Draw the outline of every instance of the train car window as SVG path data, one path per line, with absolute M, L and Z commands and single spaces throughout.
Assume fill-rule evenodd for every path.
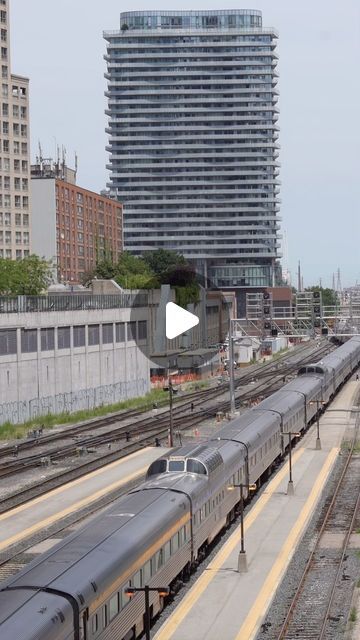
M 132 586 L 138 588 L 142 586 L 141 574 L 141 570 L 137 571 L 139 572 L 136 572 L 132 580 Z
M 185 469 L 185 461 L 183 460 L 171 460 L 170 459 L 168 469 L 169 467 L 169 472 L 183 472 Z
M 109 621 L 112 621 L 114 618 L 119 612 L 119 594 L 117 593 L 110 599 L 109 606 Z
M 143 571 L 143 581 L 146 586 L 151 578 L 152 573 L 151 570 L 151 562 L 150 560 L 145 563 L 145 564 L 142 571 Z
M 179 536 L 177 532 L 172 538 L 171 544 L 172 552 L 173 553 L 174 553 L 178 550 L 179 546 Z
M 94 614 L 92 618 L 92 633 L 95 634 L 98 630 L 98 614 Z
M 193 516 L 193 525 L 196 526 L 197 524 L 197 516 L 196 512 Z
M 209 501 L 208 501 L 205 506 L 205 516 L 206 518 L 209 514 L 210 510 L 209 505 Z
M 213 509 L 215 509 L 215 499 L 214 501 L 213 499 L 212 504 Z
M 203 464 L 203 463 L 197 460 L 189 458 L 187 461 L 187 472 L 192 473 L 207 475 L 206 467 Z
M 107 626 L 108 622 L 108 610 L 107 605 L 104 605 L 102 611 L 102 616 L 103 628 L 105 628 Z
M 130 582 L 126 582 L 121 589 L 121 596 L 122 608 L 125 608 L 128 603 L 130 602 L 130 598 L 126 595 L 125 591 L 126 591 L 128 587 L 133 586 L 131 583 L 131 580 Z
M 225 497 L 225 490 L 222 490 L 222 498 L 224 501 Z
M 165 563 L 168 561 L 171 555 L 171 544 L 170 539 L 169 541 L 165 543 L 164 550 L 164 559 Z
M 156 563 L 157 571 L 163 566 L 164 562 L 164 552 L 162 548 L 157 552 L 156 557 Z
M 155 475 L 166 472 L 167 468 L 167 460 L 165 459 L 160 459 L 162 460 L 157 460 L 152 463 L 149 468 L 147 474 L 148 477 L 154 475 Z
M 205 505 L 203 505 L 201 509 L 201 520 L 204 520 L 205 518 L 206 513 L 205 510 Z

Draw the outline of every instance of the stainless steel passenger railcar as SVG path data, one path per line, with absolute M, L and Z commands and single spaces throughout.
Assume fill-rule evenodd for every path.
M 303 431 L 314 418 L 318 407 L 309 403 L 315 399 L 328 401 L 360 362 L 360 337 L 355 337 L 318 363 L 300 369 L 299 376 L 263 402 L 231 422 L 216 433 L 216 437 L 200 445 L 187 445 L 161 457 L 150 466 L 146 482 L 114 503 L 112 507 L 81 530 L 68 537 L 0 586 L 0 639 L 33 640 L 132 640 L 142 632 L 145 605 L 143 594 L 139 593 L 131 600 L 125 595 L 128 586 L 174 586 L 178 580 L 184 578 L 198 561 L 213 538 L 234 517 L 239 499 L 239 490 L 228 491 L 235 484 L 258 484 L 285 451 L 281 433 Z M 150 596 L 151 616 L 155 615 L 163 607 L 163 598 L 153 591 Z

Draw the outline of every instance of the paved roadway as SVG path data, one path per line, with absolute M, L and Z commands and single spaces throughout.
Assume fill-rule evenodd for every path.
M 152 461 L 161 455 L 157 447 L 148 447 L 93 472 L 55 489 L 24 504 L 10 511 L 0 515 L 0 551 L 13 544 L 25 539 L 68 515 L 77 511 L 94 502 L 110 492 L 125 486 L 129 482 L 142 479 Z
M 357 400 L 360 387 L 358 382 L 352 381 L 345 386 L 331 406 L 331 412 L 326 412 L 320 420 L 321 451 L 315 450 L 316 424 L 312 427 L 293 452 L 293 475 L 295 496 L 287 496 L 288 464 L 284 465 L 271 480 L 245 518 L 245 544 L 248 562 L 248 572 L 240 574 L 236 571 L 240 539 L 240 527 L 238 527 L 200 577 L 157 633 L 153 640 L 253 640 L 256 635 L 299 541 L 315 509 L 324 484 L 329 476 L 339 453 L 342 438 L 347 427 L 355 424 L 355 414 L 341 410 L 351 408 Z

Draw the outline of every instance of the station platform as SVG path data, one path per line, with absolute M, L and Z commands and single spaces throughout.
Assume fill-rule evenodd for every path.
M 126 486 L 129 482 L 139 481 L 143 478 L 149 466 L 160 455 L 157 447 L 148 447 L 132 454 L 120 460 L 115 461 L 106 466 L 68 483 L 11 510 L 0 515 L 0 551 L 27 538 L 53 524 L 68 515 L 84 508 L 109 493 Z
M 329 477 L 340 452 L 341 443 L 346 430 L 354 428 L 357 413 L 351 410 L 357 401 L 360 389 L 360 383 L 350 380 L 320 419 L 321 450 L 315 450 L 316 424 L 312 426 L 293 451 L 292 459 L 294 488 L 294 496 L 286 495 L 289 476 L 289 466 L 287 461 L 272 478 L 253 504 L 244 519 L 245 541 L 248 569 L 246 573 L 237 572 L 241 534 L 239 525 L 156 634 L 153 640 L 253 640 L 260 628 L 272 599 L 321 496 L 323 486 Z

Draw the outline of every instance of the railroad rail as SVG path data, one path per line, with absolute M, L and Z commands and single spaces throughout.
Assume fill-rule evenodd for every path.
M 337 592 L 342 582 L 347 580 L 345 564 L 349 542 L 360 506 L 360 457 L 353 454 L 359 437 L 359 418 L 356 425 L 345 463 L 333 494 L 326 506 L 326 512 L 318 531 L 316 540 L 305 566 L 295 593 L 289 602 L 287 614 L 280 630 L 276 636 L 278 640 L 321 640 L 328 638 L 336 639 L 341 636 L 344 622 L 338 615 L 332 615 Z
M 72 429 L 70 435 L 67 429 L 59 434 L 53 434 L 57 439 L 66 440 L 70 437 L 71 441 L 60 448 L 53 448 L 25 457 L 8 460 L 0 465 L 0 478 L 9 476 L 22 471 L 30 467 L 38 466 L 45 457 L 56 461 L 69 455 L 75 454 L 81 448 L 93 448 L 102 444 L 110 444 L 120 439 L 129 439 L 135 437 L 142 433 L 146 433 L 152 438 L 162 435 L 162 427 L 169 422 L 168 411 L 154 417 L 147 417 L 136 422 L 132 425 L 120 425 L 107 432 L 93 434 L 79 439 L 79 434 Z M 278 382 L 283 378 L 284 374 L 288 375 L 294 371 L 294 365 L 272 371 L 274 367 L 269 370 L 257 374 L 257 381 L 263 379 L 263 383 L 257 386 L 257 388 L 243 394 L 237 403 L 253 400 L 257 395 L 269 394 L 278 388 Z M 188 411 L 191 405 L 203 404 L 207 400 L 211 401 L 224 394 L 225 390 L 222 385 L 216 389 L 208 389 L 196 395 L 191 394 L 193 402 L 189 404 L 189 398 L 183 403 L 174 407 L 173 412 L 175 427 L 183 413 Z M 236 386 L 249 384 L 253 379 L 254 374 L 237 379 Z M 228 410 L 228 400 L 215 406 L 217 411 Z M 206 415 L 206 409 L 201 415 Z M 192 417 L 195 418 L 195 414 L 191 413 Z M 15 450 L 12 445 L 11 450 Z
M 74 437 L 86 432 L 106 427 L 118 422 L 123 422 L 139 417 L 148 411 L 147 407 L 140 409 L 132 409 L 124 411 L 115 412 L 101 418 L 92 419 L 74 426 L 66 426 L 60 431 L 47 433 L 11 444 L 0 447 L 0 458 L 5 457 L 14 453 L 14 448 L 16 445 L 16 452 L 19 453 L 24 450 L 33 448 L 36 442 L 37 446 L 64 439 L 67 437 Z M 308 342 L 292 353 L 284 353 L 278 358 L 276 363 L 271 361 L 266 363 L 253 366 L 250 371 L 244 370 L 239 372 L 236 381 L 236 385 L 247 385 L 254 377 L 259 378 L 272 374 L 275 366 L 280 376 L 284 362 L 297 356 L 303 351 L 307 351 L 309 348 Z M 182 404 L 190 406 L 191 402 L 198 398 L 201 400 L 207 397 L 214 397 L 214 392 L 219 395 L 227 390 L 228 383 L 222 383 L 216 390 L 212 389 L 197 390 L 189 393 L 174 401 L 178 404 Z M 317 357 L 328 351 L 332 347 L 327 343 L 317 352 Z M 165 397 L 163 402 L 159 403 L 160 408 L 168 405 L 168 399 Z M 298 364 L 293 364 L 293 370 L 297 370 Z M 287 366 L 289 374 L 292 370 Z
M 116 450 L 107 452 L 90 461 L 79 464 L 74 468 L 59 472 L 54 476 L 32 484 L 3 498 L 0 507 L 0 514 L 5 512 L 67 482 L 108 464 L 114 460 L 119 459 L 149 444 L 153 445 L 156 438 L 162 439 L 168 435 L 169 417 L 168 411 L 152 418 L 148 417 L 134 424 L 130 430 L 128 426 L 121 426 L 105 434 L 98 434 L 83 441 L 78 440 L 58 450 L 14 460 L 9 460 L 0 466 L 0 477 L 5 478 L 32 467 L 38 466 L 45 455 L 56 461 L 65 456 L 75 452 L 79 447 L 90 448 L 102 444 L 121 443 L 121 447 Z M 198 392 L 198 399 L 194 398 L 195 410 L 189 414 L 190 403 L 188 395 L 184 404 L 174 407 L 173 414 L 174 430 L 176 437 L 182 432 L 201 423 L 206 417 L 213 416 L 218 411 L 228 412 L 229 405 L 227 399 L 220 403 L 216 401 L 216 409 L 200 407 L 208 397 L 211 402 L 224 392 L 224 388 L 217 388 Z M 268 371 L 262 371 L 262 375 L 257 374 L 258 383 L 256 387 L 242 394 L 236 401 L 236 407 L 260 395 L 268 396 L 281 386 L 284 373 L 297 369 L 298 364 L 286 368 L 282 365 L 274 371 L 273 362 L 271 367 L 267 367 Z M 237 380 L 237 386 L 245 386 L 244 377 L 249 382 L 254 379 L 254 370 L 250 373 Z M 66 430 L 62 433 L 64 440 L 66 436 Z M 130 438 L 127 442 L 127 432 Z

